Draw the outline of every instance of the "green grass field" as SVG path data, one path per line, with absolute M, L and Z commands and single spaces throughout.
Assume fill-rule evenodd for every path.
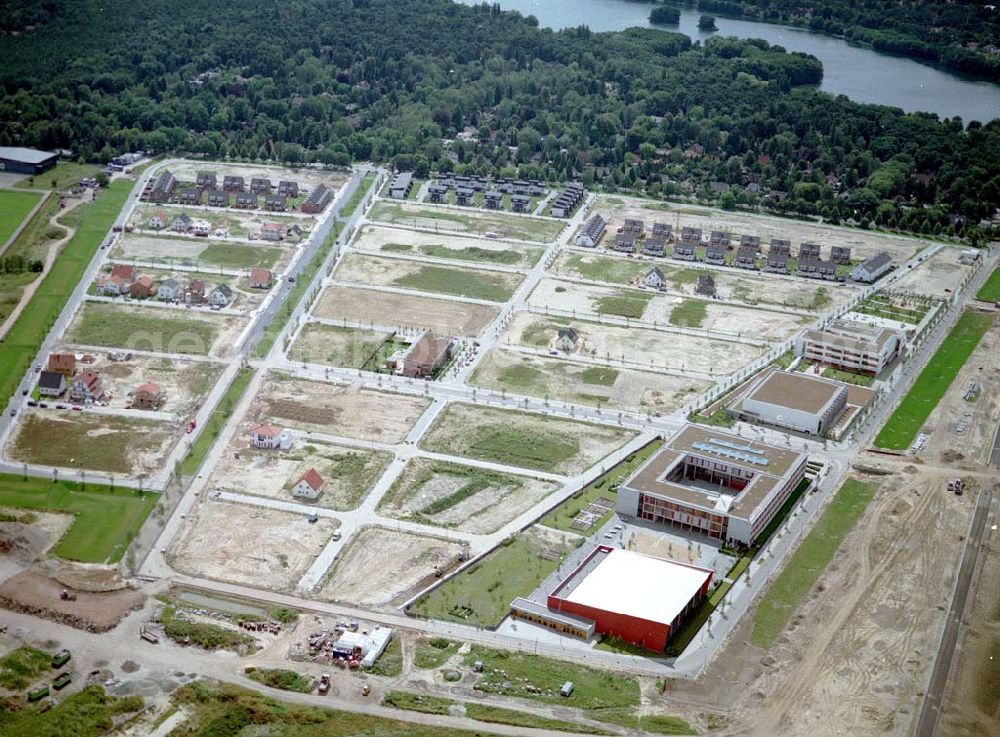
M 571 253 L 555 268 L 561 272 L 567 272 L 588 279 L 610 283 L 621 284 L 627 283 L 632 279 L 641 276 L 647 268 L 645 264 L 630 259 L 616 258 L 576 253 Z
M 50 671 L 51 656 L 47 653 L 32 647 L 23 646 L 15 649 L 0 658 L 0 686 L 11 691 L 19 691 L 29 688 L 41 675 Z
M 30 176 L 18 182 L 15 186 L 19 188 L 36 189 L 54 189 L 58 190 L 67 189 L 78 184 L 81 179 L 94 177 L 101 169 L 101 165 L 86 163 L 82 164 L 68 161 L 60 161 L 52 170 L 36 176 Z
M 995 268 L 976 295 L 977 299 L 995 303 L 1000 301 L 1000 267 Z
M 253 246 L 238 244 L 210 243 L 199 256 L 198 260 L 199 264 L 210 264 L 225 268 L 238 269 L 257 267 L 271 269 L 283 253 L 283 249 L 266 246 Z
M 684 327 L 697 328 L 701 327 L 707 315 L 707 309 L 708 303 L 701 300 L 685 299 L 671 310 L 669 317 L 669 321 L 672 325 Z
M 435 669 L 440 667 L 451 657 L 457 653 L 460 647 L 460 643 L 439 637 L 428 640 L 421 639 L 416 642 L 414 656 L 414 667 L 421 669 Z
M 857 521 L 864 513 L 878 489 L 876 485 L 848 479 L 838 491 L 806 538 L 802 541 L 784 568 L 760 602 L 754 620 L 750 640 L 753 645 L 766 649 L 772 646 L 795 611 L 812 589 Z
M 246 674 L 250 679 L 267 686 L 273 688 L 301 693 L 310 693 L 312 689 L 312 679 L 295 671 L 286 669 L 262 669 L 246 668 Z
M 515 597 L 528 595 L 557 567 L 561 558 L 569 552 L 569 546 L 563 546 L 558 557 L 552 560 L 541 555 L 546 545 L 535 534 L 522 534 L 500 546 L 470 568 L 445 582 L 410 606 L 410 612 L 423 617 L 489 627 L 495 626 L 509 613 L 510 603 Z
M 884 449 L 903 450 L 909 448 L 923 425 L 942 398 L 987 330 L 991 327 L 994 321 L 994 315 L 971 311 L 965 311 L 922 371 L 911 388 L 875 439 L 874 444 Z
M 0 405 L 13 394 L 22 376 L 28 369 L 42 341 L 80 279 L 94 253 L 107 233 L 125 201 L 132 185 L 124 179 L 112 184 L 108 190 L 103 191 L 96 202 L 79 206 L 86 209 L 76 234 L 65 246 L 49 272 L 38 287 L 27 309 L 23 311 L 5 337 L 0 355 Z
M 29 271 L 18 273 L 0 274 L 0 325 L 4 322 L 13 312 L 20 300 L 25 287 L 38 278 L 39 274 Z
M 220 330 L 211 321 L 170 316 L 174 311 L 138 308 L 130 309 L 114 304 L 87 301 L 83 306 L 67 332 L 67 339 L 72 342 L 89 345 L 148 350 L 163 352 L 204 355 L 208 354 Z
M 0 717 L 0 737 L 53 737 L 67 735 L 78 737 L 96 737 L 107 734 L 111 725 L 126 721 L 143 707 L 144 701 L 141 696 L 116 697 L 105 693 L 99 685 L 90 685 L 61 699 L 49 699 L 17 709 L 6 709 Z
M 349 219 L 353 214 L 373 183 L 375 177 L 374 173 L 370 173 L 364 176 L 350 198 L 344 205 L 338 213 L 338 217 L 345 219 Z
M 600 297 L 597 303 L 597 313 L 603 315 L 614 315 L 634 319 L 640 319 L 653 295 L 649 293 L 637 291 L 622 291 L 617 294 Z
M 43 195 L 33 192 L 24 192 L 9 190 L 0 190 L 0 246 L 2 246 L 41 199 Z
M 179 476 L 191 476 L 196 474 L 212 445 L 245 391 L 253 376 L 254 372 L 252 368 L 241 368 L 232 381 L 194 443 L 178 468 Z
M 498 302 L 504 302 L 510 299 L 520 279 L 509 274 L 496 272 L 463 270 L 431 265 L 422 265 L 419 271 L 396 278 L 392 283 L 396 286 L 423 291 Z
M 136 535 L 158 498 L 156 494 L 139 492 L 129 489 L 112 489 L 104 485 L 87 484 L 85 490 L 80 490 L 78 482 L 62 480 L 54 483 L 47 479 L 0 474 L 0 506 L 39 511 L 61 512 L 76 515 L 73 523 L 53 550 L 57 556 L 88 563 L 113 563 L 120 560 L 129 542 Z

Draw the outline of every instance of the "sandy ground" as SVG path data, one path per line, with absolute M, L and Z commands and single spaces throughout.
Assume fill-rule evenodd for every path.
M 0 513 L 16 516 L 18 521 L 0 522 L 0 582 L 5 580 L 25 569 L 36 560 L 43 558 L 46 554 L 61 538 L 74 521 L 74 515 L 31 511 L 27 512 L 21 509 L 0 507 Z
M 391 443 L 401 442 L 429 404 L 428 400 L 418 397 L 362 390 L 355 386 L 342 386 L 299 380 L 282 380 L 271 375 L 261 390 L 253 420 L 269 419 L 307 430 L 316 430 L 334 435 L 364 440 Z
M 457 336 L 475 336 L 481 333 L 497 314 L 498 309 L 485 305 L 451 300 L 437 299 L 356 288 L 332 286 L 325 291 L 313 311 L 316 316 L 329 319 L 380 325 L 387 327 L 408 327 L 429 330 L 437 334 Z
M 101 352 L 86 352 L 96 360 L 88 366 L 100 373 L 105 390 L 110 396 L 109 407 L 124 408 L 130 401 L 130 394 L 143 383 L 150 382 L 158 384 L 164 392 L 165 401 L 160 409 L 183 417 L 195 411 L 222 373 L 222 367 L 212 363 L 180 360 L 135 354 L 130 361 L 115 362 L 108 359 L 108 354 Z M 59 350 L 74 350 L 71 345 L 62 345 Z
M 180 264 L 195 265 L 205 250 L 214 243 L 236 247 L 257 248 L 243 243 L 211 240 L 199 238 L 175 238 L 137 234 L 127 234 L 119 238 L 111 253 L 111 257 L 124 261 L 134 260 L 141 261 L 172 261 Z M 287 246 L 280 249 L 281 255 L 271 268 L 275 271 L 283 271 L 294 256 L 295 249 Z M 277 247 L 283 244 L 272 244 L 267 247 Z
M 81 468 L 114 473 L 154 473 L 162 469 L 164 461 L 182 433 L 180 424 L 57 409 L 51 406 L 47 409 L 29 409 L 23 412 L 6 449 L 8 458 L 12 460 L 77 469 Z
M 422 447 L 432 451 L 479 457 L 473 443 L 499 438 L 493 445 L 502 451 L 503 443 L 499 441 L 507 436 L 523 442 L 535 435 L 554 440 L 572 439 L 580 446 L 576 453 L 554 464 L 556 473 L 574 474 L 584 471 L 623 445 L 634 436 L 633 432 L 581 422 L 557 419 L 527 412 L 510 411 L 465 404 L 451 403 L 437 418 L 421 442 Z
M 400 258 L 384 258 L 352 253 L 343 258 L 332 278 L 339 280 L 377 286 L 392 286 L 396 285 L 410 289 L 432 292 L 437 290 L 399 284 L 399 280 L 419 273 L 429 265 L 417 261 Z M 457 264 L 453 267 L 457 274 L 467 274 L 471 277 L 481 276 L 489 281 L 505 287 L 512 294 L 522 281 L 522 277 L 517 274 L 493 271 L 487 271 L 471 268 L 469 264 Z M 449 268 L 434 265 L 429 268 Z
M 689 403 L 711 386 L 710 382 L 657 373 L 608 368 L 520 353 L 510 349 L 493 349 L 481 361 L 469 383 L 497 391 L 503 389 L 514 394 L 527 394 L 536 397 L 625 410 L 651 412 L 656 414 L 669 413 Z M 592 375 L 602 372 L 603 383 L 594 383 Z
M 304 516 L 237 504 L 231 504 L 205 499 L 186 522 L 183 530 L 169 552 L 171 566 L 187 574 L 275 590 L 288 590 L 294 587 L 339 525 L 337 521 L 322 517 L 311 525 Z
M 291 487 L 309 468 L 315 468 L 326 482 L 321 494 L 315 502 L 304 502 L 331 509 L 346 510 L 355 509 L 392 458 L 388 453 L 338 446 L 313 441 L 306 445 L 300 445 L 287 452 L 260 451 L 250 447 L 246 435 L 235 435 L 208 483 L 208 488 L 234 491 L 290 501 L 303 501 L 292 496 Z
M 356 248 L 366 250 L 382 250 L 384 245 L 410 245 L 411 249 L 400 253 L 431 255 L 437 258 L 453 258 L 468 262 L 462 256 L 462 252 L 472 248 L 488 251 L 519 254 L 520 259 L 509 265 L 526 267 L 534 263 L 542 252 L 541 248 L 522 244 L 446 233 L 430 233 L 379 225 L 364 225 L 352 243 Z M 453 256 L 439 253 L 424 253 L 423 249 L 437 246 L 456 252 Z
M 50 577 L 26 570 L 0 585 L 0 607 L 32 614 L 45 619 L 51 619 L 77 628 L 100 632 L 112 629 L 126 614 L 142 605 L 145 597 L 136 590 L 129 588 L 97 593 L 75 590 L 76 600 L 70 601 L 61 600 L 60 595 L 65 588 L 63 584 Z
M 926 462 L 952 466 L 957 469 L 975 470 L 988 459 L 1000 418 L 1000 322 L 996 322 L 983 337 L 942 400 L 932 413 L 924 427 L 929 436 L 926 445 L 920 456 Z M 971 402 L 964 400 L 963 396 L 971 382 L 979 382 L 981 389 L 978 398 Z M 963 432 L 958 432 L 963 424 L 968 426 Z
M 379 527 L 366 527 L 353 536 L 348 547 L 340 556 L 319 593 L 319 598 L 381 608 L 385 607 L 414 592 L 418 584 L 434 574 L 434 565 L 446 567 L 455 562 L 463 549 L 462 545 L 432 537 L 420 536 Z
M 959 249 L 942 249 L 892 284 L 892 290 L 946 298 L 950 296 L 973 271 L 973 267 L 961 264 L 958 257 Z
M 905 261 L 927 246 L 930 242 L 848 228 L 843 228 L 763 215 L 726 211 L 693 205 L 671 204 L 614 195 L 599 197 L 592 211 L 600 213 L 608 220 L 608 234 L 614 234 L 625 218 L 644 218 L 648 230 L 654 220 L 671 224 L 676 232 L 686 226 L 702 228 L 705 237 L 713 230 L 727 231 L 734 235 L 737 242 L 743 234 L 759 236 L 763 244 L 769 244 L 772 238 L 784 238 L 792 241 L 794 253 L 801 242 L 814 242 L 823 245 L 822 258 L 829 258 L 829 246 L 851 246 L 853 260 L 864 259 L 882 250 L 888 251 L 896 262 Z
M 559 488 L 557 484 L 520 476 L 494 476 L 497 482 L 489 485 L 446 509 L 434 514 L 423 513 L 428 506 L 458 492 L 478 473 L 476 469 L 448 464 L 451 468 L 466 468 L 470 476 L 434 471 L 444 465 L 427 459 L 418 459 L 410 461 L 397 481 L 383 499 L 379 507 L 380 513 L 390 517 L 405 519 L 412 517 L 419 521 L 450 527 L 466 532 L 482 534 L 495 531 Z
M 979 554 L 981 567 L 978 579 L 974 582 L 963 620 L 964 628 L 960 636 L 952 669 L 949 688 L 946 692 L 938 725 L 938 734 L 953 737 L 992 737 L 1000 732 L 1000 705 L 996 689 L 1000 679 L 1000 669 L 995 661 L 1000 647 L 1000 543 L 996 532 L 988 529 Z M 995 486 L 995 494 L 1000 492 Z
M 622 327 L 572 319 L 571 324 L 580 334 L 580 346 L 577 352 L 581 355 L 623 360 L 629 364 L 637 366 L 651 365 L 673 369 L 682 369 L 715 374 L 727 374 L 737 370 L 751 362 L 764 353 L 761 348 L 745 344 L 648 329 Z M 536 325 L 547 322 L 545 316 L 521 312 L 509 323 L 501 337 L 503 343 L 533 345 L 525 336 L 525 331 L 542 330 Z
M 806 309 L 828 308 L 845 302 L 858 292 L 856 287 L 824 285 L 810 279 L 786 278 L 772 275 L 711 268 L 701 264 L 684 264 L 680 262 L 660 259 L 628 258 L 609 254 L 583 253 L 576 251 L 563 251 L 550 268 L 553 273 L 592 279 L 593 275 L 584 274 L 580 266 L 596 263 L 609 263 L 619 266 L 621 262 L 632 264 L 634 273 L 641 277 L 655 264 L 667 276 L 671 291 L 679 291 L 692 297 L 696 296 L 697 274 L 710 274 L 715 281 L 717 294 L 720 299 L 743 302 L 749 305 L 761 304 Z M 625 284 L 621 281 L 612 283 Z
M 868 453 L 859 460 L 867 467 L 881 467 L 888 476 L 863 475 L 864 480 L 881 484 L 881 489 L 774 646 L 767 653 L 748 644 L 754 614 L 747 616 L 700 679 L 693 682 L 673 682 L 672 697 L 689 708 L 703 708 L 723 715 L 732 726 L 718 734 L 745 737 L 833 737 L 837 735 L 910 735 L 937 646 L 965 535 L 974 505 L 974 496 L 957 497 L 944 491 L 945 470 L 909 466 Z
M 195 181 L 198 172 L 215 172 L 220 185 L 224 176 L 243 176 L 249 186 L 249 180 L 254 177 L 267 177 L 275 187 L 279 180 L 289 180 L 297 182 L 300 187 L 310 188 L 322 183 L 337 191 L 349 178 L 349 174 L 343 172 L 306 169 L 296 169 L 280 166 L 268 166 L 232 163 L 182 161 L 169 168 L 180 181 Z

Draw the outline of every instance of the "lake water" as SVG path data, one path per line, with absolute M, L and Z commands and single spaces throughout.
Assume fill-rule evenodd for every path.
M 824 77 L 819 89 L 832 94 L 842 94 L 856 101 L 889 105 L 911 112 L 922 111 L 936 113 L 944 119 L 959 115 L 965 123 L 975 120 L 986 122 L 1000 115 L 1000 86 L 984 81 L 966 79 L 911 59 L 882 53 L 835 38 L 792 27 L 717 17 L 718 34 L 743 38 L 761 38 L 792 51 L 801 51 L 817 57 L 823 63 Z M 621 30 L 631 27 L 649 27 L 650 4 L 623 0 L 498 0 L 501 8 L 535 16 L 541 25 L 555 29 L 585 25 L 595 32 Z M 698 30 L 699 11 L 682 8 L 680 26 L 660 26 L 665 30 L 678 31 L 696 40 L 702 40 L 714 34 Z M 478 0 L 457 0 L 469 4 L 478 4 Z

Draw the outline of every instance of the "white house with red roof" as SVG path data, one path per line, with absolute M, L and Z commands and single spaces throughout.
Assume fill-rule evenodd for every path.
M 251 429 L 251 437 L 250 442 L 254 447 L 262 449 L 272 449 L 289 450 L 292 446 L 292 437 L 290 431 L 272 425 L 262 424 L 256 424 Z
M 319 473 L 314 468 L 310 468 L 293 484 L 291 492 L 293 497 L 308 500 L 314 500 L 319 497 L 326 482 Z

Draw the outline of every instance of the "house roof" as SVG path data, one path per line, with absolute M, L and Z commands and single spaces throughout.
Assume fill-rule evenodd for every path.
M 157 384 L 150 381 L 139 386 L 135 391 L 135 395 L 144 394 L 148 394 L 157 396 L 162 392 L 162 388 Z
M 284 232 L 284 226 L 280 223 L 270 222 L 266 222 L 261 227 L 262 231 Z
M 756 384 L 747 395 L 746 399 L 810 413 L 819 413 L 843 390 L 843 384 L 823 378 L 810 376 L 800 372 L 773 371 Z
M 231 288 L 226 284 L 219 284 L 213 288 L 212 293 L 219 293 L 225 295 L 227 298 L 232 296 L 233 293 Z
M 267 437 L 274 437 L 278 435 L 282 432 L 281 428 L 272 425 L 262 424 L 252 426 L 251 433 L 255 435 Z
M 558 329 L 558 337 L 562 338 L 566 337 L 575 342 L 578 338 L 578 332 L 574 328 L 570 327 L 566 327 Z
M 116 264 L 112 266 L 110 278 L 114 279 L 118 278 L 129 279 L 134 278 L 135 270 L 133 266 L 122 264 Z
M 323 486 L 325 482 L 321 475 L 314 468 L 310 468 L 296 481 L 294 485 L 304 482 L 315 491 L 319 491 Z
M 270 282 L 272 279 L 272 271 L 263 268 L 255 267 L 250 270 L 250 279 L 252 283 Z
M 38 384 L 40 388 L 51 389 L 58 389 L 62 387 L 64 378 L 62 373 L 55 371 L 43 370 L 40 375 Z
M 86 370 L 76 377 L 76 381 L 82 382 L 84 384 L 90 389 L 92 389 L 100 384 L 100 376 L 95 370 Z
M 659 267 L 653 267 L 647 271 L 645 275 L 647 279 L 651 276 L 655 276 L 661 280 L 661 281 L 665 279 L 664 273 L 662 271 Z
M 862 264 L 863 268 L 869 271 L 874 271 L 883 267 L 891 262 L 891 257 L 887 252 L 882 251 L 868 259 Z
M 48 364 L 48 369 L 53 370 L 62 368 L 65 369 L 74 369 L 76 364 L 76 358 L 74 353 L 54 353 L 49 355 Z

